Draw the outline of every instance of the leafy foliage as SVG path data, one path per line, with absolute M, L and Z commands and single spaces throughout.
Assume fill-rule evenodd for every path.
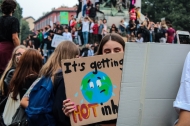
M 28 22 L 24 20 L 23 19 L 21 25 L 22 23 L 21 29 L 21 41 L 25 40 L 30 33 L 30 30 Z
M 160 20 L 165 17 L 166 19 L 166 21 L 170 21 L 174 28 L 178 30 L 183 30 L 190 31 L 190 22 L 189 24 L 190 18 L 190 1 L 188 0 L 167 0 L 169 1 L 161 0 L 142 0 L 142 12 L 143 14 L 147 13 L 150 19 L 155 22 Z

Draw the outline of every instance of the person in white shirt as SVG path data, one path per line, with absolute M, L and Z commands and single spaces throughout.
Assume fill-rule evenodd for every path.
M 71 20 L 69 22 L 69 30 L 68 28 L 69 32 L 72 30 L 71 25 L 72 24 L 74 20 L 74 16 L 72 14 L 71 16 Z
M 68 32 L 68 27 L 65 27 L 65 32 L 62 34 L 65 39 L 69 41 L 73 41 L 72 38 L 72 36 L 70 32 Z
M 105 19 L 104 18 L 103 23 L 104 27 L 102 33 L 103 38 L 108 32 L 107 25 L 107 20 Z
M 143 43 L 144 40 L 142 36 L 140 35 L 142 34 L 138 34 L 136 41 L 138 43 Z
M 92 23 L 92 21 L 89 17 L 85 17 L 83 22 L 82 23 L 82 30 L 84 42 L 85 46 L 88 42 L 89 29 L 90 25 L 89 27 L 91 21 Z
M 94 23 L 95 21 L 93 19 L 90 25 L 90 29 L 89 38 L 89 43 L 92 44 L 94 43 L 93 36 L 93 29 Z
M 88 58 L 90 56 L 94 56 L 94 46 L 90 46 L 90 47 L 88 51 Z
M 180 86 L 176 99 L 173 104 L 173 108 L 174 106 L 179 114 L 179 120 L 177 121 L 175 126 L 190 126 L 190 52 L 189 52 L 186 58 L 184 65 L 181 79 Z

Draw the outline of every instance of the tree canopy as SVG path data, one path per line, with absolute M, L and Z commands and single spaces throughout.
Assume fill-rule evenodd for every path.
M 188 0 L 167 0 L 169 1 L 163 0 L 142 0 L 142 12 L 143 14 L 147 13 L 149 18 L 153 21 L 156 22 L 161 20 L 161 18 L 166 18 L 166 21 L 170 21 L 170 22 L 176 30 L 181 30 L 190 31 L 190 11 L 190 1 Z

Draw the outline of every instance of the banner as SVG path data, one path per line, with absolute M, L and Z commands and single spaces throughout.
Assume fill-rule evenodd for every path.
M 69 24 L 69 16 L 68 12 L 60 12 L 60 24 Z
M 65 85 L 67 98 L 71 99 L 71 101 L 75 103 L 76 109 L 70 117 L 71 122 L 72 126 L 78 126 L 90 124 L 98 122 L 110 120 L 117 119 L 118 109 L 119 96 L 121 80 L 122 73 L 123 59 L 123 53 L 114 54 L 99 56 L 90 57 L 67 60 L 62 60 L 62 66 L 63 74 Z
M 51 46 L 56 48 L 61 42 L 66 41 L 66 37 L 65 39 L 64 37 L 60 35 L 54 34 L 54 38 L 53 38 Z

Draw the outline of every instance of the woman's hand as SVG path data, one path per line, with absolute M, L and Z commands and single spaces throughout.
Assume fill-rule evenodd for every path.
M 73 113 L 76 108 L 74 102 L 70 102 L 72 101 L 69 99 L 67 99 L 63 101 L 63 108 L 62 109 L 65 115 L 68 116 L 72 113 Z
M 20 105 L 25 108 L 27 108 L 29 103 L 29 98 L 27 97 L 23 97 L 21 100 Z

